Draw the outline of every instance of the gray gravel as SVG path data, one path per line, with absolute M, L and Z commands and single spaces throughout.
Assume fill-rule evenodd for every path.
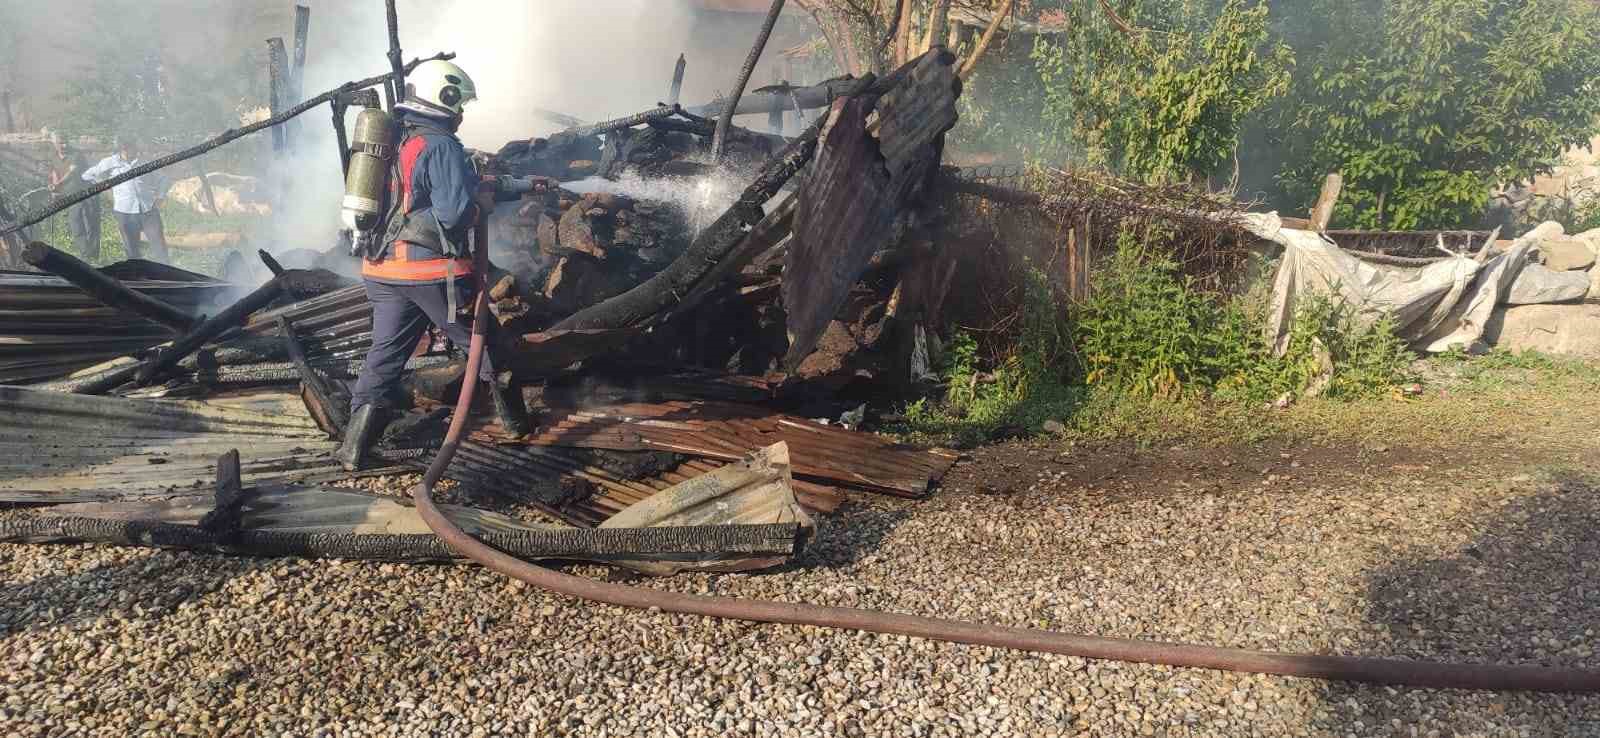
M 0 735 L 481 735 L 710 736 L 1203 735 L 1600 736 L 1600 698 L 1394 689 L 1017 653 L 878 635 L 722 621 L 588 605 L 540 593 L 475 568 L 225 558 L 173 552 L 66 546 L 0 546 Z M 802 561 L 778 574 L 686 576 L 640 583 L 679 590 L 866 607 L 1083 632 L 1281 650 L 1600 667 L 1593 636 L 1600 625 L 1600 510 L 1593 486 L 1569 475 L 1519 465 L 1432 461 L 1396 450 L 1356 457 L 1335 449 L 1076 454 L 1062 459 L 1043 446 L 1011 445 L 981 451 L 929 502 L 864 499 L 832 517 Z M 616 577 L 600 567 L 574 567 L 579 574 Z

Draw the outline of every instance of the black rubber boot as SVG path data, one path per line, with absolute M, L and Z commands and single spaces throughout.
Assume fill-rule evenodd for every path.
M 498 421 L 507 434 L 514 436 L 523 436 L 532 432 L 521 390 L 510 383 L 509 377 L 503 387 L 501 381 L 491 381 L 487 382 Z
M 335 453 L 335 457 L 346 471 L 359 471 L 365 464 L 367 455 L 380 437 L 387 418 L 386 410 L 372 404 L 365 404 L 354 411 L 346 428 L 343 443 Z

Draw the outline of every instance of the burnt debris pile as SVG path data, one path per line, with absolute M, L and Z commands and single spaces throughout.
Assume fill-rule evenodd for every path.
M 748 568 L 781 562 L 800 548 L 813 515 L 833 510 L 850 490 L 918 498 L 930 492 L 956 458 L 951 452 L 902 446 L 816 415 L 852 408 L 837 393 L 852 385 L 893 392 L 926 371 L 928 346 L 957 263 L 932 237 L 952 192 L 940 163 L 960 87 L 949 52 L 935 49 L 890 74 L 741 97 L 737 110 L 805 109 L 807 126 L 791 136 L 729 127 L 718 157 L 714 142 L 719 102 L 691 110 L 676 104 L 507 146 L 480 158 L 485 172 L 550 178 L 552 186 L 501 206 L 490 221 L 492 349 L 514 373 L 539 427 L 532 435 L 511 437 L 492 423 L 476 423 L 447 468 L 459 502 L 537 511 L 553 521 L 542 527 L 464 509 L 459 514 L 528 556 L 593 558 L 656 573 L 703 567 Z M 97 270 L 41 243 L 25 249 L 37 271 L 0 274 L 0 360 L 7 445 L 29 454 L 31 462 L 0 480 L 0 503 L 45 506 L 47 514 L 0 529 L 0 540 L 81 540 L 267 554 L 417 559 L 449 558 L 421 525 L 410 509 L 364 492 L 321 488 L 336 480 L 424 469 L 437 452 L 464 369 L 463 349 L 431 334 L 417 346 L 400 406 L 410 409 L 380 443 L 379 467 L 348 475 L 330 463 L 329 451 L 348 418 L 349 391 L 372 340 L 371 309 L 360 283 L 327 270 L 286 268 L 263 252 L 256 285 L 231 283 L 164 267 L 128 263 Z M 656 531 L 561 539 L 542 533 L 548 526 Z M 336 245 L 311 263 L 330 264 L 343 257 Z M 96 443 L 73 440 L 91 426 L 98 429 Z

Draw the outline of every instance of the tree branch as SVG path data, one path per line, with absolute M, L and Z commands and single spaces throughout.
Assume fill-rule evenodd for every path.
M 970 76 L 977 62 L 986 51 L 1005 19 L 1009 17 L 1014 4 L 1014 0 L 1003 0 L 1000 7 L 993 16 L 984 33 L 967 59 L 960 67 L 957 76 L 964 81 Z

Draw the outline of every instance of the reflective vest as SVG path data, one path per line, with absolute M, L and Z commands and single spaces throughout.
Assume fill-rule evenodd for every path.
M 413 210 L 412 195 L 415 165 L 428 144 L 426 138 L 408 128 L 398 152 L 395 169 L 391 174 L 391 201 L 399 204 L 391 210 L 383 239 L 389 244 L 380 254 L 379 260 L 363 259 L 362 276 L 390 282 L 432 282 L 473 273 L 473 260 L 465 257 L 452 259 L 432 255 L 446 252 L 446 245 L 440 240 L 438 227 L 429 205 Z M 412 242 L 424 246 L 434 253 L 420 259 L 412 259 L 410 253 Z

